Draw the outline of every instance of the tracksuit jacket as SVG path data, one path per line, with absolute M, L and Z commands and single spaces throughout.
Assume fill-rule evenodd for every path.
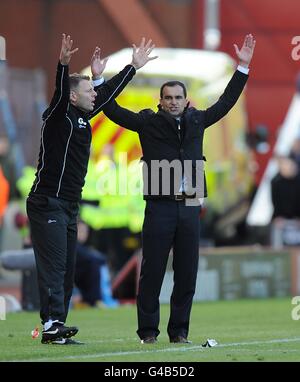
M 136 72 L 132 65 L 128 65 L 115 76 L 95 89 L 97 93 L 94 110 L 90 113 L 86 113 L 72 105 L 70 101 L 69 71 L 68 66 L 58 62 L 56 80 L 56 87 L 55 92 L 49 107 L 43 115 L 43 122 L 41 134 L 41 140 L 38 164 L 35 180 L 31 189 L 30 194 L 42 194 L 71 201 L 79 201 L 81 197 L 81 193 L 88 164 L 92 134 L 89 120 L 103 109 L 108 102 L 117 97 L 131 79 Z

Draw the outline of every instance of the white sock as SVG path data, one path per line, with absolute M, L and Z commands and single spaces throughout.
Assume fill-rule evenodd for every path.
M 46 332 L 52 325 L 53 321 L 50 319 L 49 321 L 45 322 L 43 327 Z
M 45 323 L 43 327 L 46 332 L 54 323 L 60 323 L 61 325 L 61 322 L 57 320 L 54 320 L 50 319 L 46 322 Z

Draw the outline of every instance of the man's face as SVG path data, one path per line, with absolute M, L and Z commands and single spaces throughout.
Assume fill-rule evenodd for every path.
M 95 92 L 93 87 L 91 81 L 87 80 L 81 80 L 78 85 L 76 89 L 71 90 L 70 99 L 72 104 L 78 108 L 86 112 L 91 112 L 94 108 L 94 104 L 96 96 L 97 93 Z
M 163 94 L 161 99 L 160 100 L 160 104 L 163 110 L 167 112 L 173 116 L 174 117 L 180 116 L 183 112 L 187 104 L 187 101 L 184 95 L 184 91 L 182 87 L 180 85 L 176 85 L 174 86 L 165 86 L 163 89 Z

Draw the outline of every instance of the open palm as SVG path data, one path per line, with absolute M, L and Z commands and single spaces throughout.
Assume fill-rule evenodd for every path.
M 101 49 L 98 47 L 96 47 L 91 60 L 91 70 L 93 78 L 99 78 L 102 74 L 106 66 L 106 64 L 108 60 L 108 58 L 101 59 Z
M 244 42 L 242 47 L 240 50 L 236 44 L 234 44 L 234 49 L 235 47 L 236 54 L 239 59 L 241 63 L 248 65 L 251 61 L 253 55 L 256 42 L 251 34 L 245 36 Z
M 62 43 L 60 55 L 60 62 L 64 65 L 68 65 L 70 61 L 73 54 L 78 51 L 78 48 L 76 48 L 72 50 L 73 40 L 72 41 L 70 35 L 66 36 L 65 34 L 62 34 Z
M 142 67 L 149 61 L 156 59 L 158 56 L 149 57 L 151 56 L 149 56 L 155 47 L 154 43 L 153 45 L 151 40 L 150 38 L 146 44 L 144 36 L 139 46 L 138 47 L 134 44 L 133 43 L 132 65 L 136 68 L 134 69 L 138 69 Z

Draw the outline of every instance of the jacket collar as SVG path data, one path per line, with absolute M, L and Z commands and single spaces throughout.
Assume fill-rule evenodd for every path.
M 169 123 L 173 130 L 176 134 L 177 137 L 178 135 L 178 130 L 176 120 L 177 119 L 167 112 L 163 110 L 162 109 L 160 105 L 158 105 L 158 110 L 157 115 L 163 118 L 165 121 Z M 185 119 L 186 114 L 189 112 L 189 102 L 184 110 L 184 111 L 180 117 L 181 120 Z

